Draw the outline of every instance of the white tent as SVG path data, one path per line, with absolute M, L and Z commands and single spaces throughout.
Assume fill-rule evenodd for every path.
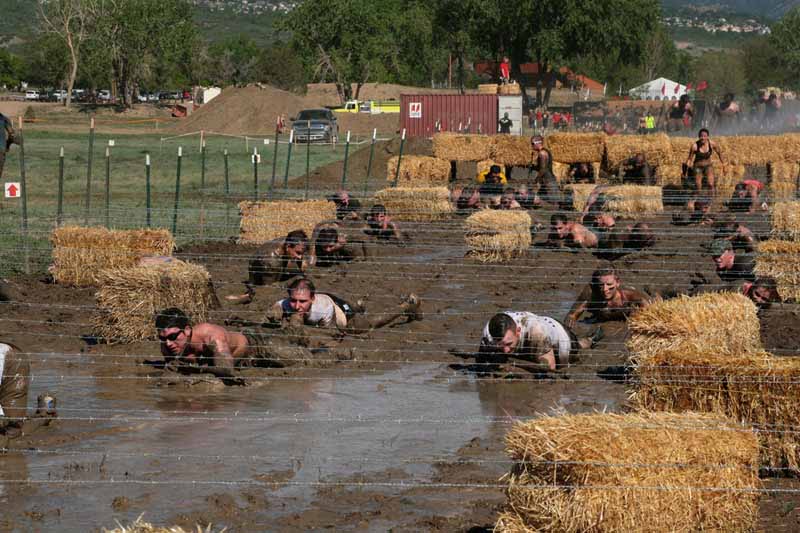
M 629 90 L 629 95 L 633 98 L 644 100 L 675 100 L 687 92 L 686 86 L 662 77 L 651 81 Z

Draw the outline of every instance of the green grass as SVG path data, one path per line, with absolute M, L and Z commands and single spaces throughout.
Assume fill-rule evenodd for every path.
M 199 138 L 195 136 L 164 141 L 157 135 L 119 135 L 97 134 L 94 143 L 89 218 L 89 225 L 106 225 L 105 179 L 106 169 L 105 150 L 111 138 L 116 142 L 111 152 L 109 227 L 120 229 L 144 227 L 146 219 L 146 200 L 145 155 L 151 154 L 152 227 L 172 228 L 178 147 L 183 146 L 181 186 L 176 237 L 179 243 L 206 240 L 228 239 L 238 234 L 237 202 L 254 196 L 254 177 L 251 153 L 256 146 L 262 158 L 258 168 L 260 198 L 265 199 L 271 179 L 274 142 L 265 147 L 264 142 L 225 137 L 207 138 L 205 184 L 201 183 L 202 177 Z M 48 236 L 57 223 L 59 150 L 63 145 L 65 152 L 63 211 L 65 223 L 84 224 L 88 150 L 88 133 L 77 134 L 54 132 L 26 131 L 25 136 L 25 164 L 27 180 L 28 240 L 34 271 L 43 270 L 49 262 Z M 21 232 L 21 200 L 2 198 L 0 202 L 0 272 L 22 270 L 24 260 Z M 344 146 L 310 145 L 310 169 L 343 159 Z M 283 191 L 288 145 L 279 144 L 275 196 L 303 197 L 303 190 Z M 294 145 L 288 177 L 304 176 L 306 171 L 306 145 Z M 18 181 L 20 173 L 20 148 L 15 146 L 8 155 L 2 181 Z M 224 149 L 228 151 L 229 196 L 225 194 Z

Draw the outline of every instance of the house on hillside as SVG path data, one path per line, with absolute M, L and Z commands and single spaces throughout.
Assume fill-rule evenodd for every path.
M 642 100 L 677 100 L 683 95 L 687 93 L 687 87 L 677 82 L 661 77 L 629 90 L 629 94 L 632 98 Z

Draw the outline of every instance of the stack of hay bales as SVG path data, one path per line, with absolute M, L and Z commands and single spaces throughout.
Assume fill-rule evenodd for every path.
M 239 244 L 261 244 L 284 237 L 290 232 L 296 230 L 304 230 L 310 238 L 315 226 L 321 222 L 336 219 L 336 204 L 325 200 L 316 200 L 312 201 L 267 201 L 261 202 L 245 201 L 238 203 L 241 215 Z
M 783 300 L 800 300 L 800 241 L 769 240 L 759 243 L 755 271 L 758 276 L 774 278 L 777 284 L 778 292 Z
M 800 202 L 796 201 L 794 202 L 782 202 L 776 203 L 773 207 L 771 217 L 771 234 L 773 238 L 800 241 Z
M 786 155 L 783 151 L 783 143 L 779 136 L 730 136 L 721 138 L 714 138 L 722 150 L 725 159 L 736 164 L 747 165 L 766 165 L 773 161 L 780 161 L 785 159 Z
M 716 184 L 715 182 L 716 193 L 715 202 L 721 202 L 727 201 L 732 195 L 737 184 L 743 181 L 747 173 L 747 168 L 745 164 L 733 164 L 726 162 L 726 172 L 723 173 L 715 166 L 715 174 Z
M 506 84 L 500 85 L 497 94 L 504 96 L 516 96 L 521 94 L 521 89 L 518 84 L 512 83 L 514 84 Z
M 187 313 L 194 324 L 208 320 L 208 311 L 219 306 L 209 273 L 203 266 L 176 260 L 168 263 L 150 265 L 112 268 L 101 271 L 99 275 L 99 287 L 96 293 L 97 312 L 92 319 L 95 334 L 111 342 L 131 342 L 156 338 L 154 319 L 157 312 L 170 307 L 178 307 Z
M 99 273 L 102 269 L 133 266 L 144 256 L 170 256 L 175 248 L 175 242 L 170 232 L 162 229 L 148 230 L 111 230 L 100 227 L 86 227 L 68 226 L 54 230 L 51 235 L 53 263 L 52 272 L 55 283 L 78 286 L 91 286 L 97 283 Z
M 792 429 L 800 423 L 800 410 L 797 403 L 796 384 L 800 377 L 800 362 L 793 358 L 775 357 L 763 351 L 760 341 L 759 326 L 755 305 L 741 294 L 717 293 L 655 303 L 634 314 L 629 321 L 630 338 L 628 345 L 634 366 L 636 389 L 631 395 L 632 404 L 641 410 L 714 412 L 755 425 L 762 443 L 762 462 L 770 467 L 799 469 L 800 465 L 800 440 Z
M 592 184 L 567 184 L 565 187 L 566 190 L 571 192 L 574 211 L 582 212 L 591 193 L 598 185 Z
M 498 84 L 478 84 L 478 94 L 487 94 L 494 95 L 498 93 Z
M 659 185 L 682 185 L 683 164 L 686 162 L 691 145 L 697 139 L 686 137 L 669 137 L 672 153 L 671 157 L 665 161 L 658 167 L 657 176 Z
M 605 192 L 606 200 L 604 211 L 622 217 L 635 217 L 663 212 L 662 188 L 654 186 L 621 185 L 606 187 Z M 572 192 L 573 208 L 577 211 L 583 211 L 589 196 L 598 185 L 592 184 L 568 184 L 565 188 Z
M 615 135 L 606 138 L 606 156 L 609 169 L 615 171 L 628 159 L 638 154 L 643 154 L 649 164 L 660 168 L 664 165 L 669 165 L 673 158 L 672 145 L 668 136 L 664 134 L 655 134 L 653 135 Z
M 441 220 L 453 213 L 454 209 L 449 198 L 449 190 L 445 187 L 412 188 L 402 187 L 394 187 L 378 191 L 375 196 L 376 203 L 383 204 L 392 217 L 401 221 L 430 221 Z
M 797 194 L 797 180 L 800 173 L 800 164 L 796 161 L 776 161 L 769 164 L 770 173 L 770 188 L 774 199 L 787 200 L 796 198 Z
M 449 161 L 433 157 L 421 156 L 403 156 L 400 165 L 397 185 L 409 187 L 415 187 L 446 186 L 449 180 L 451 170 Z M 387 181 L 393 182 L 397 173 L 398 156 L 389 159 L 387 163 Z
M 466 233 L 465 238 L 469 250 L 467 255 L 484 262 L 497 262 L 506 261 L 525 254 L 531 244 L 531 219 L 529 213 L 522 211 L 507 211 L 483 210 L 469 216 L 465 222 Z
M 753 432 L 720 415 L 689 413 L 643 413 L 639 414 L 588 414 L 541 418 L 515 425 L 506 437 L 507 452 L 517 462 L 506 478 L 508 504 L 494 530 L 500 533 L 520 533 L 534 531 L 569 532 L 753 531 L 758 517 L 758 459 L 758 441 Z
M 555 133 L 546 137 L 546 146 L 551 152 L 553 156 L 553 160 L 562 163 L 580 163 L 584 162 L 591 163 L 602 161 L 605 149 L 606 135 L 601 133 Z
M 533 153 L 530 142 L 530 138 L 524 136 L 506 135 L 495 135 L 491 137 L 492 141 L 492 153 L 491 158 L 503 165 L 517 166 L 526 167 L 532 164 Z
M 553 161 L 552 164 L 552 171 L 558 183 L 564 183 L 569 181 L 569 177 L 571 166 L 570 164 Z
M 485 135 L 459 134 L 453 133 L 438 133 L 433 136 L 433 153 L 436 158 L 448 161 L 478 161 L 490 159 L 493 146 L 492 137 Z

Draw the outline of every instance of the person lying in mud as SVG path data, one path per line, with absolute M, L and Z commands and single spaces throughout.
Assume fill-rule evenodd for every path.
M 548 241 L 548 245 L 554 247 L 559 247 L 564 246 L 576 248 L 593 248 L 597 247 L 599 240 L 597 234 L 579 222 L 571 221 L 564 213 L 556 213 L 551 216 L 550 221 L 550 231 Z
M 711 212 L 711 200 L 707 197 L 700 197 L 688 202 L 686 207 L 687 211 L 683 214 L 674 213 L 672 219 L 673 225 L 681 226 L 696 225 L 709 225 L 715 223 L 715 217 Z
M 348 220 L 346 221 L 334 221 L 322 222 L 315 227 L 311 238 L 312 246 L 312 253 L 308 261 L 310 265 L 325 267 L 347 262 L 364 260 L 370 257 L 372 245 L 368 241 L 372 239 L 365 234 L 366 225 L 356 220 Z
M 586 313 L 591 313 L 595 321 L 605 321 L 626 320 L 636 310 L 649 304 L 651 299 L 645 294 L 632 288 L 623 287 L 615 268 L 603 268 L 593 272 L 590 283 L 582 290 L 568 314 L 565 323 L 567 327 L 574 328 L 578 320 Z
M 376 204 L 371 208 L 366 221 L 368 226 L 365 231 L 367 235 L 374 237 L 379 240 L 401 242 L 407 241 L 407 238 L 403 233 L 397 223 L 393 221 L 389 215 L 385 206 L 381 204 Z
M 505 311 L 494 315 L 484 327 L 477 357 L 479 363 L 505 364 L 509 358 L 521 359 L 533 363 L 532 365 L 515 365 L 534 371 L 548 371 L 553 372 L 574 362 L 580 350 L 592 348 L 603 336 L 602 328 L 598 328 L 591 337 L 579 338 L 567 327 L 553 318 L 528 312 Z
M 27 406 L 29 389 L 31 378 L 30 364 L 26 355 L 17 347 L 12 344 L 0 342 L 0 439 L 9 439 L 18 437 L 25 433 L 29 433 L 39 426 L 44 425 L 57 415 L 55 398 L 48 394 L 42 394 L 37 401 L 37 410 L 31 418 L 27 414 Z
M 756 278 L 754 273 L 755 261 L 754 253 L 749 253 L 745 250 L 736 250 L 731 240 L 718 238 L 713 241 L 709 247 L 710 252 L 716 268 L 716 272 L 722 282 L 729 283 L 739 283 L 745 281 L 755 281 Z
M 726 204 L 729 210 L 733 212 L 741 212 L 754 213 L 760 209 L 767 210 L 768 206 L 764 192 L 765 184 L 757 180 L 746 180 L 736 185 L 731 198 Z
M 336 220 L 357 220 L 361 218 L 361 207 L 360 202 L 356 199 L 351 197 L 348 191 L 344 190 L 341 190 L 327 198 L 336 205 Z
M 777 303 L 781 301 L 776 282 L 773 278 L 767 277 L 761 277 L 752 282 L 746 281 L 741 285 L 742 293 L 753 301 L 759 309 L 768 309 L 772 303 Z
M 457 188 L 453 190 L 454 203 L 457 210 L 462 211 L 466 211 L 478 209 L 482 208 L 481 201 L 481 196 L 478 188 L 470 186 L 461 188 Z
M 570 169 L 569 174 L 569 182 L 576 184 L 594 184 L 596 179 L 594 169 L 591 163 L 583 162 L 581 163 L 573 164 Z
M 607 254 L 618 256 L 652 247 L 655 243 L 655 235 L 646 223 L 638 223 L 632 226 L 628 226 L 623 230 L 616 228 L 614 217 L 606 213 L 590 214 L 583 218 L 587 225 L 571 221 L 563 213 L 558 213 L 551 216 L 551 231 L 548 244 L 555 246 L 564 246 L 580 248 L 598 249 Z
M 648 163 L 644 154 L 639 153 L 625 162 L 620 168 L 622 181 L 623 184 L 638 185 L 652 185 L 654 182 L 654 171 Z
M 516 192 L 514 188 L 506 188 L 501 196 L 499 204 L 498 209 L 503 210 L 522 210 L 523 208 L 520 203 L 516 199 Z
M 327 328 L 335 328 L 344 333 L 361 334 L 392 324 L 401 319 L 409 321 L 421 319 L 419 298 L 414 294 L 404 297 L 398 308 L 384 313 L 379 313 L 375 320 L 366 319 L 364 304 L 359 300 L 354 306 L 334 295 L 317 292 L 313 282 L 306 278 L 297 278 L 290 283 L 287 290 L 287 297 L 275 303 L 270 311 L 266 322 L 279 322 L 297 325 L 306 325 Z
M 286 237 L 266 243 L 259 254 L 250 260 L 248 270 L 249 279 L 245 282 L 246 294 L 229 296 L 227 300 L 239 303 L 251 303 L 255 295 L 255 287 L 288 280 L 295 276 L 302 275 L 309 267 L 309 260 L 307 256 L 308 238 L 305 232 L 301 230 L 295 230 L 288 233 Z
M 166 369 L 195 373 L 207 373 L 226 380 L 232 380 L 230 384 L 241 383 L 235 380 L 235 369 L 254 366 L 277 367 L 290 366 L 304 360 L 309 360 L 312 356 L 310 351 L 300 346 L 276 345 L 276 337 L 270 333 L 245 330 L 241 332 L 232 331 L 208 322 L 192 325 L 187 315 L 180 308 L 170 308 L 161 311 L 156 315 L 155 324 Z

